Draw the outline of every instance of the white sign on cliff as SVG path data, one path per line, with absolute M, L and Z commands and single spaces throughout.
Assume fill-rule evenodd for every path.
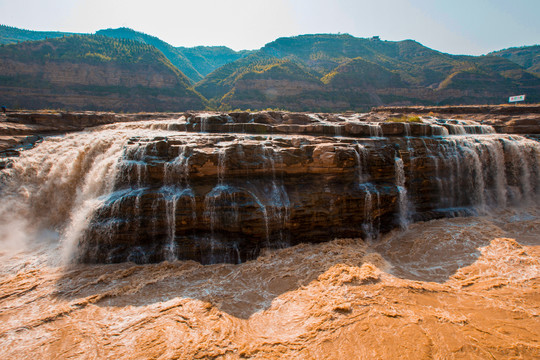
M 525 95 L 516 95 L 518 96 L 513 96 L 509 97 L 509 102 L 515 102 L 524 101 L 525 99 Z

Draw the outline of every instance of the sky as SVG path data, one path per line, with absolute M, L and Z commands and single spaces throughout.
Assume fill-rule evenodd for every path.
M 479 55 L 509 47 L 540 44 L 540 0 L 295 0 L 195 0 L 189 1 L 145 0 L 0 0 L 0 24 L 32 30 L 60 31 L 82 33 L 90 33 L 106 28 L 128 27 L 158 37 L 174 46 L 225 45 L 235 50 L 248 49 L 257 49 L 280 37 L 320 33 L 347 33 L 357 37 L 379 36 L 383 40 L 397 41 L 407 39 L 413 39 L 433 49 L 452 54 Z

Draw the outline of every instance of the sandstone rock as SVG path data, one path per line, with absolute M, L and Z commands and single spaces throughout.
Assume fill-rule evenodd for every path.
M 533 145 L 509 137 L 487 138 L 453 137 L 445 138 L 425 136 L 433 131 L 429 124 L 411 125 L 411 131 L 422 136 L 374 138 L 317 137 L 298 135 L 261 136 L 240 134 L 178 134 L 164 138 L 132 139 L 125 152 L 114 192 L 107 203 L 95 215 L 81 248 L 80 260 L 85 262 L 160 261 L 169 257 L 196 260 L 204 263 L 244 261 L 255 258 L 262 247 L 278 247 L 304 242 L 318 242 L 340 237 L 376 236 L 401 224 L 403 220 L 412 221 L 474 213 L 476 206 L 495 206 L 522 198 L 527 190 L 538 193 L 538 183 L 530 177 L 527 184 L 522 184 L 519 175 L 524 164 L 531 168 L 535 179 L 540 173 Z M 494 175 L 501 171 L 506 173 L 504 183 L 511 191 L 501 193 L 503 182 Z M 525 160 L 523 164 L 514 164 L 517 150 Z M 400 186 L 397 174 L 402 170 L 405 182 Z M 402 187 L 408 191 L 403 198 Z
M 154 262 L 166 259 L 191 259 L 205 263 L 245 261 L 256 257 L 261 248 L 286 246 L 302 242 L 319 242 L 341 237 L 372 237 L 412 221 L 471 214 L 478 210 L 534 199 L 540 191 L 539 143 L 519 136 L 487 135 L 493 128 L 468 119 L 425 117 L 421 123 L 371 121 L 375 118 L 350 114 L 292 114 L 283 112 L 239 113 L 190 113 L 144 123 L 149 135 L 132 137 L 124 144 L 112 193 L 105 195 L 103 205 L 93 216 L 81 242 L 79 260 L 85 262 Z M 107 113 L 33 114 L 24 112 L 12 115 L 15 122 L 2 122 L 2 126 L 25 136 L 33 129 L 67 131 L 91 124 L 99 125 L 123 120 L 126 116 L 131 120 L 163 118 L 162 114 L 117 115 Z M 538 133 L 538 119 L 530 115 L 526 118 L 513 118 L 496 129 L 514 131 L 521 126 L 532 134 Z M 8 156 L 0 161 L 0 167 L 9 167 L 14 160 Z M 139 124 L 117 124 L 120 129 Z M 168 130 L 156 135 L 155 129 Z M 40 140 L 35 136 L 28 143 Z M 105 125 L 106 130 L 117 126 Z

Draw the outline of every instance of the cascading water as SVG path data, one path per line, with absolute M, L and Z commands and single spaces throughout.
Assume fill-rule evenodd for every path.
M 402 159 L 399 157 L 395 157 L 395 172 L 396 186 L 398 194 L 398 213 L 397 213 L 399 225 L 403 228 L 406 228 L 410 222 L 410 212 L 408 195 L 407 190 L 405 183 L 406 179 L 405 178 L 404 164 Z
M 298 133 L 229 133 L 227 116 L 204 118 L 206 132 L 200 133 L 197 115 L 176 119 L 110 125 L 60 137 L 50 137 L 12 160 L 13 167 L 0 170 L 0 275 L 0 347 L 3 358 L 229 358 L 416 358 L 420 357 L 465 358 L 537 358 L 538 346 L 536 339 L 538 313 L 540 201 L 540 142 L 516 135 L 482 133 L 454 135 L 443 134 L 446 127 L 411 124 L 406 137 L 389 135 L 401 126 L 383 126 L 386 138 L 369 136 L 367 126 L 359 126 L 364 133 L 348 137 L 346 126 L 341 137 L 315 136 L 301 128 Z M 57 266 L 58 244 L 62 244 L 67 258 L 92 265 Z M 33 248 L 10 256 L 6 243 L 24 240 Z M 479 217 L 443 218 L 474 213 L 486 214 Z M 407 224 L 407 231 L 391 230 Z
M 282 180 L 277 178 L 276 171 L 276 162 L 282 167 L 282 161 L 271 140 L 261 145 L 263 161 L 263 170 L 266 174 L 269 170 L 271 174 L 271 189 L 266 190 L 271 194 L 262 197 L 268 199 L 268 206 L 261 205 L 264 210 L 267 237 L 266 241 L 269 246 L 271 242 L 269 226 L 270 221 L 279 223 L 278 234 L 279 240 L 275 241 L 280 248 L 288 245 L 288 239 L 284 230 L 289 220 L 289 209 L 290 203 Z
M 382 127 L 378 124 L 370 127 L 374 137 L 336 138 L 287 135 L 269 135 L 189 133 L 176 130 L 188 127 L 191 117 L 174 119 L 102 126 L 91 131 L 46 139 L 33 149 L 24 151 L 11 168 L 2 171 L 2 202 L 0 216 L 3 238 L 19 237 L 22 233 L 33 239 L 39 231 L 56 232 L 64 246 L 66 257 L 86 262 L 116 262 L 129 260 L 141 262 L 182 259 L 192 259 L 208 263 L 226 261 L 239 262 L 256 257 L 261 247 L 283 247 L 302 241 L 320 241 L 340 236 L 361 236 L 374 239 L 383 231 L 390 230 L 394 222 L 404 229 L 414 220 L 471 212 L 486 213 L 492 209 L 539 200 L 540 147 L 538 142 L 518 136 L 490 134 L 488 130 L 476 135 L 446 135 L 438 129 L 466 125 L 438 123 L 421 127 L 426 134 L 444 134 L 433 136 L 412 136 L 412 125 L 405 125 L 405 137 L 382 137 Z M 199 118 L 202 130 L 210 123 L 216 128 L 217 121 L 207 114 Z M 469 124 L 465 132 L 484 128 Z M 219 119 L 229 126 L 233 118 Z
M 356 180 L 361 191 L 364 192 L 363 207 L 364 207 L 362 227 L 363 234 L 366 239 L 374 239 L 380 234 L 380 218 L 378 218 L 378 223 L 376 227 L 375 223 L 375 219 L 373 215 L 380 207 L 380 195 L 375 185 L 369 181 L 369 174 L 367 173 L 368 167 L 367 160 L 369 156 L 368 150 L 362 144 L 357 144 L 354 148 L 354 153 L 356 164 Z M 373 197 L 376 196 L 376 202 L 375 204 Z
M 25 235 L 30 239 L 36 237 L 39 232 L 46 230 L 62 234 L 65 258 L 71 257 L 81 233 L 85 231 L 95 210 L 103 204 L 107 195 L 112 192 L 116 175 L 118 162 L 125 142 L 130 134 L 105 131 L 98 134 L 91 132 L 49 138 L 38 147 L 24 152 L 11 169 L 5 170 L 5 181 L 2 185 L 3 202 L 0 206 L 0 225 L 3 241 L 16 233 Z M 13 229 L 14 225 L 21 229 Z
M 381 125 L 377 123 L 369 123 L 368 126 L 369 126 L 370 136 L 373 137 L 383 137 L 383 131 Z

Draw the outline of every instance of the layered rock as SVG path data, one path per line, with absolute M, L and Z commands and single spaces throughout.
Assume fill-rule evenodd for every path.
M 418 106 L 396 107 L 380 107 L 371 109 L 373 114 L 378 114 L 383 118 L 394 116 L 415 114 L 424 116 L 428 114 L 438 118 L 448 118 L 473 120 L 488 125 L 493 126 L 498 133 L 508 133 L 528 135 L 532 134 L 536 135 L 540 134 L 540 105 L 534 104 L 520 105 L 487 105 L 453 106 Z
M 538 202 L 540 190 L 540 143 L 516 134 L 497 134 L 494 127 L 471 120 L 449 119 L 427 115 L 421 118 L 402 116 L 396 112 L 383 118 L 378 114 L 318 114 L 273 112 L 243 113 L 186 113 L 159 120 L 160 114 L 125 115 L 128 120 L 142 120 L 109 124 L 122 118 L 108 114 L 52 114 L 35 117 L 18 114 L 18 123 L 10 122 L 11 126 L 43 127 L 71 123 L 74 127 L 90 124 L 105 124 L 63 137 L 47 137 L 34 149 L 20 152 L 20 158 L 9 156 L 0 165 L 0 190 L 6 201 L 0 208 L 0 221 L 3 213 L 17 212 L 33 226 L 62 232 L 65 244 L 72 244 L 79 262 L 152 262 L 177 259 L 192 259 L 203 263 L 240 262 L 255 258 L 263 248 L 287 246 L 301 242 L 319 242 L 341 237 L 377 238 L 379 234 L 397 227 L 405 227 L 413 221 L 484 212 L 509 205 Z
M 405 227 L 412 221 L 475 213 L 526 201 L 536 201 L 540 188 L 540 147 L 538 143 L 518 136 L 493 135 L 493 129 L 473 122 L 404 123 L 396 122 L 377 124 L 363 122 L 357 119 L 298 114 L 270 113 L 238 114 L 188 114 L 176 120 L 155 123 L 151 127 L 170 131 L 157 136 L 131 138 L 124 149 L 116 177 L 114 190 L 96 212 L 79 248 L 79 259 L 84 262 L 117 262 L 122 261 L 153 262 L 168 259 L 191 259 L 205 263 L 240 262 L 255 258 L 262 248 L 286 246 L 302 242 L 318 242 L 340 237 L 375 237 L 395 227 Z

